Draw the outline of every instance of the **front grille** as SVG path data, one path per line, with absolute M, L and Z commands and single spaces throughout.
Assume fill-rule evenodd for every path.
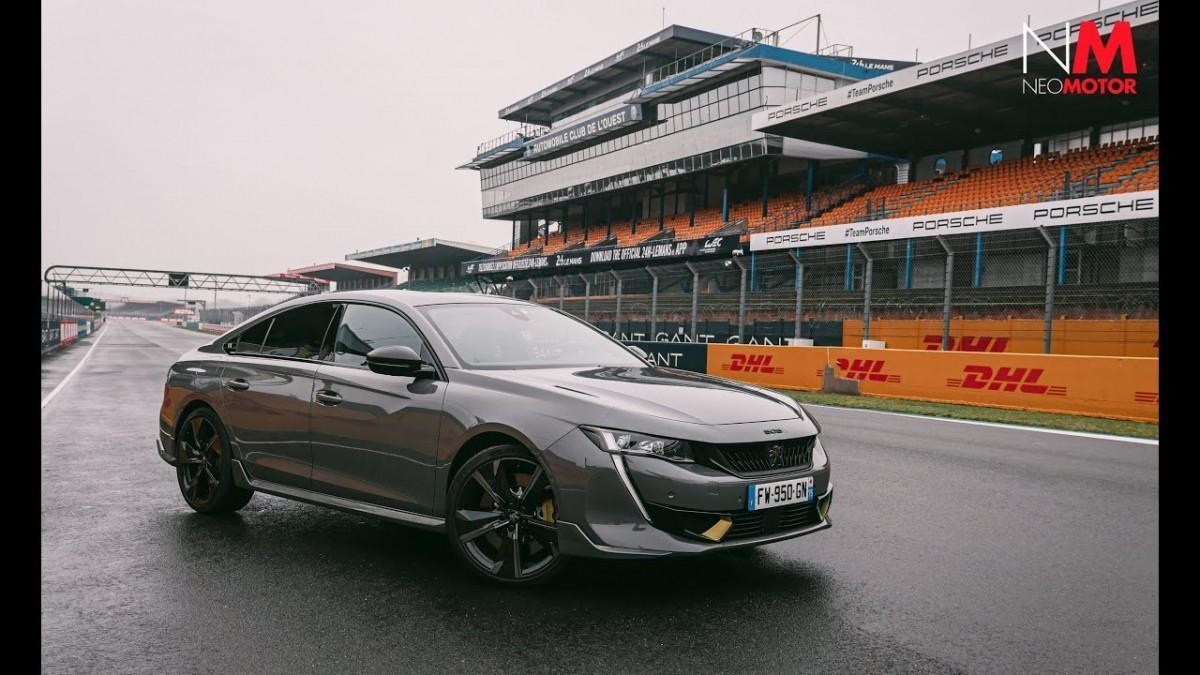
M 741 475 L 756 475 L 810 468 L 812 460 L 812 454 L 816 436 L 753 443 L 731 444 L 715 444 L 706 446 L 708 461 L 720 468 Z
M 751 512 L 747 511 L 723 513 L 683 510 L 652 503 L 646 503 L 655 526 L 671 533 L 697 539 L 705 539 L 699 535 L 712 526 L 722 515 L 732 518 L 731 527 L 721 541 L 728 541 L 763 536 L 812 526 L 821 523 L 815 500 L 811 502 Z
M 749 538 L 812 526 L 821 523 L 815 500 L 812 502 L 752 512 L 732 513 L 733 524 L 724 541 L 742 538 Z

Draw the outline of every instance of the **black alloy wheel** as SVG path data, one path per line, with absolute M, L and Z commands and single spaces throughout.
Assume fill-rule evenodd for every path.
M 471 458 L 459 471 L 452 482 L 448 502 L 448 533 L 454 548 L 473 570 L 491 580 L 509 584 L 530 584 L 546 581 L 560 571 L 565 561 L 558 548 L 556 520 L 557 514 L 553 492 L 548 475 L 538 462 L 523 449 L 515 446 L 498 446 Z
M 235 511 L 244 506 L 253 495 L 253 491 L 235 485 L 232 478 L 232 464 L 226 435 L 220 421 L 210 409 L 201 408 L 192 412 L 180 426 L 176 441 L 180 446 L 185 457 L 176 468 L 180 490 L 190 507 L 201 513 L 225 513 Z

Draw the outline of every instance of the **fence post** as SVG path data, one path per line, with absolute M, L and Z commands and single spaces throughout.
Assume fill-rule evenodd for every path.
M 577 275 L 583 280 L 585 287 L 584 321 L 590 323 L 590 298 L 591 280 L 584 274 Z
M 798 340 L 802 337 L 801 330 L 801 324 L 803 312 L 803 288 L 804 266 L 801 257 L 800 249 L 790 249 L 789 254 L 796 266 L 795 275 L 795 307 L 794 338 Z
M 691 311 L 691 323 L 690 330 L 693 343 L 697 338 L 698 304 L 699 282 L 699 270 L 690 262 L 685 262 L 685 266 L 693 275 L 693 283 Z
M 564 309 L 565 299 L 565 291 L 566 287 L 563 281 L 559 276 L 555 275 L 553 278 L 558 285 L 559 291 L 559 309 L 562 310 Z
M 651 341 L 656 340 L 657 314 L 657 303 L 659 284 L 659 277 L 655 270 L 651 267 L 647 267 L 646 271 L 652 277 L 651 296 L 650 321 L 650 329 Z
M 942 236 L 936 236 L 938 241 L 946 253 L 944 288 L 943 322 L 942 331 L 942 351 L 950 351 L 950 329 L 954 256 L 954 252 Z
M 745 310 L 746 302 L 747 269 L 745 265 L 737 255 L 731 259 L 738 267 L 740 271 L 739 301 L 738 318 L 738 332 L 739 344 L 744 338 Z
M 1054 238 L 1046 232 L 1046 228 L 1039 226 L 1038 231 L 1045 240 L 1048 246 L 1047 254 L 1046 273 L 1045 306 L 1043 352 L 1047 354 L 1051 353 L 1052 341 L 1052 330 L 1055 278 L 1055 268 L 1057 260 L 1057 253 L 1058 245 Z
M 863 331 L 862 340 L 870 339 L 871 303 L 872 280 L 873 266 L 873 259 L 869 254 L 863 244 L 859 243 L 857 246 L 859 250 L 864 256 L 866 260 L 866 265 L 864 271 L 864 296 Z
M 623 280 L 615 270 L 608 273 L 616 280 L 616 299 L 614 321 L 614 335 L 615 339 L 620 340 L 621 313 L 621 308 L 623 292 Z
M 531 287 L 532 291 L 531 295 L 530 302 L 536 302 L 538 295 L 538 288 L 536 283 L 534 279 L 531 278 L 526 280 Z

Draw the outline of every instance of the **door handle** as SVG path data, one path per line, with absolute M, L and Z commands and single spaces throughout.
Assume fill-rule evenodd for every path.
M 321 390 L 315 393 L 315 399 L 317 403 L 328 406 L 335 406 L 341 403 L 344 399 L 338 394 L 331 390 Z
M 244 378 L 234 378 L 236 379 L 226 380 L 224 384 L 226 388 L 232 391 L 244 391 L 250 389 L 250 385 Z

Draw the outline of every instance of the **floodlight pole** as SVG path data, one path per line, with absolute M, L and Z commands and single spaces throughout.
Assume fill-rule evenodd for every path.
M 1045 304 L 1043 348 L 1043 352 L 1047 354 L 1051 353 L 1052 347 L 1052 333 L 1055 281 L 1055 269 L 1057 257 L 1058 245 L 1054 238 L 1046 232 L 1046 227 L 1036 228 L 1048 245 L 1046 269 Z
M 690 262 L 685 262 L 685 267 L 692 272 L 693 278 L 693 282 L 691 312 L 691 336 L 694 343 L 697 339 L 698 305 L 699 281 L 699 270 Z
M 802 337 L 801 330 L 801 324 L 803 313 L 803 288 L 804 266 L 800 254 L 800 249 L 790 249 L 789 254 L 796 266 L 795 293 L 795 308 L 794 337 L 797 341 Z
M 647 267 L 646 270 L 652 279 L 651 290 L 650 327 L 651 340 L 655 339 L 657 323 L 657 304 L 659 285 L 659 277 L 653 267 Z
M 950 351 L 950 330 L 952 291 L 953 268 L 954 264 L 954 252 L 942 236 L 935 237 L 946 253 L 944 284 L 944 295 L 942 341 L 942 351 Z
M 866 260 L 866 264 L 864 272 L 864 298 L 863 327 L 862 340 L 870 340 L 871 304 L 872 278 L 873 266 L 873 259 L 861 242 L 857 246 L 859 250 L 864 256 Z
M 609 273 L 616 281 L 616 297 L 614 321 L 614 335 L 615 339 L 620 340 L 621 311 L 621 307 L 623 291 L 623 280 L 616 271 L 610 270 Z
M 583 280 L 585 288 L 584 315 L 584 321 L 590 323 L 590 300 L 591 280 L 584 274 L 577 275 Z
M 744 338 L 745 313 L 746 301 L 747 268 L 740 258 L 740 256 L 733 256 L 732 260 L 738 267 L 740 271 L 739 300 L 738 319 L 738 334 L 739 344 Z

